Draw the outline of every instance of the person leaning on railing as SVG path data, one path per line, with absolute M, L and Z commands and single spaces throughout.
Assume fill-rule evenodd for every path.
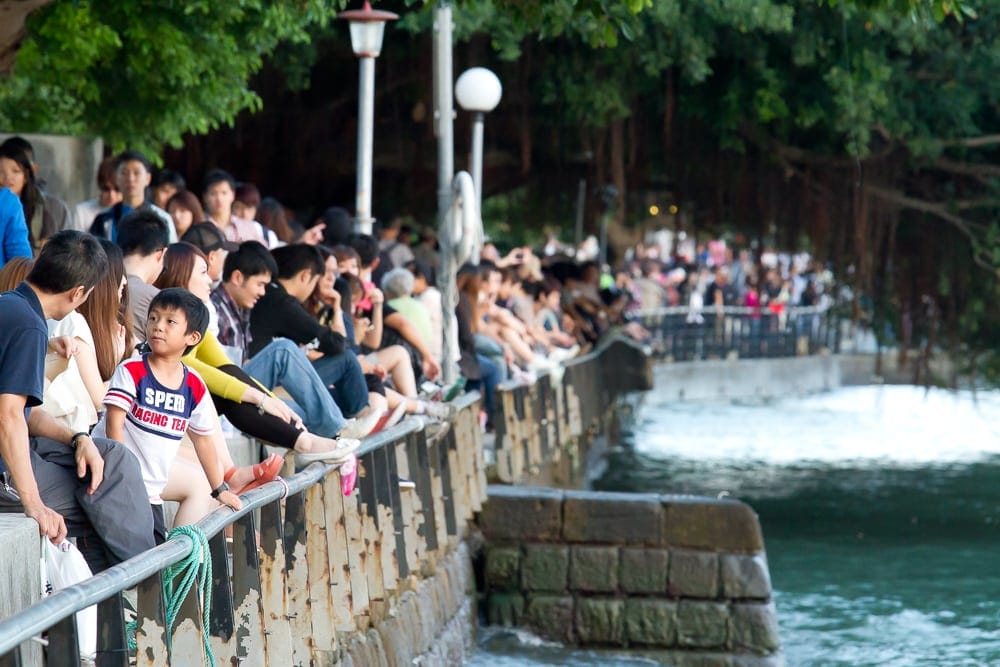
M 40 533 L 57 545 L 68 535 L 77 539 L 77 545 L 95 573 L 153 547 L 153 521 L 137 459 L 120 444 L 62 426 L 41 410 L 31 409 L 42 402 L 45 358 L 49 344 L 45 319 L 61 319 L 85 301 L 108 268 L 107 256 L 94 236 L 66 229 L 53 235 L 42 249 L 28 277 L 14 290 L 0 295 L 0 391 L 0 453 L 3 482 L 0 486 L 0 511 L 22 512 L 39 523 Z M 71 341 L 57 344 L 64 354 L 73 352 Z

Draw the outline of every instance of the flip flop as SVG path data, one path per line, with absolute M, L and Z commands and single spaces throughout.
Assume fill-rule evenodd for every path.
M 284 462 L 284 458 L 276 454 L 272 454 L 264 461 L 252 466 L 254 479 L 242 487 L 229 489 L 236 495 L 240 495 L 261 486 L 266 483 L 274 480 L 277 476 Z M 236 468 L 231 468 L 224 474 L 224 479 L 227 483 L 236 471 Z

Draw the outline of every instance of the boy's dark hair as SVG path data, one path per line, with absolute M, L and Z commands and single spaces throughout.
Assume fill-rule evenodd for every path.
M 313 275 L 322 276 L 325 272 L 325 262 L 319 250 L 312 246 L 304 244 L 292 244 L 277 248 L 272 253 L 278 269 L 276 278 L 285 279 L 290 279 L 303 270 L 308 270 Z
M 141 163 L 147 172 L 152 172 L 151 162 L 140 152 L 135 150 L 125 150 L 118 155 L 115 162 L 115 166 L 116 170 L 121 167 L 124 163 L 133 161 Z
M 224 182 L 228 183 L 231 189 L 235 192 L 237 183 L 234 177 L 223 169 L 211 169 L 205 176 L 202 191 L 204 195 L 211 187 L 219 183 Z
M 244 278 L 259 275 L 268 274 L 273 278 L 278 275 L 278 268 L 274 258 L 266 247 L 257 241 L 248 241 L 241 244 L 237 250 L 228 253 L 225 259 L 222 277 L 223 282 L 228 282 L 234 271 L 240 271 Z
M 166 223 L 157 213 L 147 209 L 137 209 L 124 216 L 118 224 L 117 243 L 122 249 L 125 256 L 137 254 L 146 257 L 165 247 L 169 244 L 169 231 Z
M 162 185 L 168 184 L 173 185 L 178 191 L 186 189 L 186 182 L 183 176 L 179 173 L 173 170 L 164 168 L 157 171 L 153 176 L 151 180 L 151 187 L 156 188 Z
M 378 242 L 373 236 L 360 233 L 351 233 L 347 240 L 347 245 L 355 249 L 358 254 L 361 267 L 363 269 L 370 267 L 374 261 L 379 255 L 379 249 Z
M 30 283 L 45 293 L 56 294 L 68 291 L 82 285 L 87 290 L 93 288 L 107 273 L 109 265 L 107 255 L 95 236 L 75 230 L 63 230 L 50 237 L 42 249 L 26 279 Z
M 203 338 L 209 323 L 209 311 L 204 302 L 188 290 L 181 288 L 168 288 L 160 291 L 152 299 L 149 306 L 149 313 L 155 308 L 163 310 L 179 310 L 184 313 L 187 322 L 186 335 L 197 331 Z M 189 353 L 193 346 L 187 346 L 185 354 Z

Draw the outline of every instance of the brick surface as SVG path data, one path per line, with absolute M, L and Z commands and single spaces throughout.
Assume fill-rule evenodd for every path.
M 586 592 L 616 592 L 618 584 L 618 547 L 596 547 L 574 546 L 571 550 L 569 574 L 570 589 Z
M 663 544 L 664 526 L 664 509 L 659 497 L 651 494 L 637 494 L 566 491 L 563 507 L 563 537 L 566 541 L 578 543 L 643 545 L 658 546 Z
M 777 651 L 780 645 L 777 616 L 773 603 L 760 604 L 748 603 L 732 604 L 731 617 L 732 643 L 734 650 L 754 653 L 760 655 L 766 655 Z
M 707 599 L 713 599 L 718 596 L 719 586 L 719 564 L 718 555 L 714 553 L 684 550 L 672 550 L 670 556 L 668 587 L 669 594 L 673 597 L 689 597 Z
M 683 647 L 704 648 L 720 648 L 726 645 L 728 638 L 729 611 L 727 605 L 721 603 L 689 600 L 682 600 L 678 603 L 677 618 L 678 644 Z
M 562 546 L 538 544 L 525 545 L 521 568 L 522 588 L 529 591 L 560 592 L 566 590 L 569 560 L 569 547 Z
M 525 541 L 558 541 L 561 535 L 562 517 L 563 491 L 555 489 L 531 488 L 502 485 L 490 485 L 488 489 L 488 499 L 478 517 L 477 521 L 487 540 L 495 542 L 506 541 L 520 542 Z
M 621 600 L 608 598 L 578 598 L 576 602 L 575 622 L 577 635 L 581 644 L 615 645 L 619 646 L 624 644 L 625 634 L 624 630 L 625 608 L 625 602 Z
M 658 594 L 662 595 L 666 590 L 669 559 L 669 552 L 664 549 L 651 549 L 626 547 L 621 549 L 620 560 L 619 584 L 622 591 L 629 593 Z
M 755 555 L 744 555 L 724 554 L 720 555 L 721 566 L 720 570 L 723 596 L 728 598 L 735 599 L 758 599 L 765 600 L 770 598 L 772 590 L 766 558 L 763 552 Z
M 652 599 L 633 598 L 625 601 L 625 617 L 626 635 L 630 645 L 637 645 L 663 647 L 675 646 L 677 640 L 676 625 L 677 602 Z
M 574 643 L 576 639 L 573 622 L 574 602 L 572 596 L 538 595 L 531 595 L 528 599 L 525 610 L 525 618 L 528 625 L 533 631 L 543 638 L 568 644 Z
M 763 551 L 764 545 L 759 521 L 755 512 L 745 503 L 732 500 L 716 500 L 683 496 L 662 496 L 665 509 L 665 541 L 670 546 L 740 553 L 755 553 Z
M 488 590 L 512 591 L 518 590 L 520 585 L 520 572 L 521 550 L 517 547 L 487 547 L 485 551 L 485 582 Z

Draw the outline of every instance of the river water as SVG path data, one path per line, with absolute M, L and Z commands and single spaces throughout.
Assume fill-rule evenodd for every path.
M 653 391 L 642 399 L 622 448 L 611 454 L 608 471 L 594 486 L 604 490 L 729 495 L 748 501 L 761 516 L 784 652 L 789 666 L 895 667 L 1000 665 L 1000 449 L 1000 392 L 972 393 L 887 386 L 846 388 L 817 395 L 751 403 L 659 403 Z M 480 651 L 471 664 L 494 667 L 541 665 L 638 665 L 644 661 L 550 645 L 525 634 L 486 629 L 481 634 Z

